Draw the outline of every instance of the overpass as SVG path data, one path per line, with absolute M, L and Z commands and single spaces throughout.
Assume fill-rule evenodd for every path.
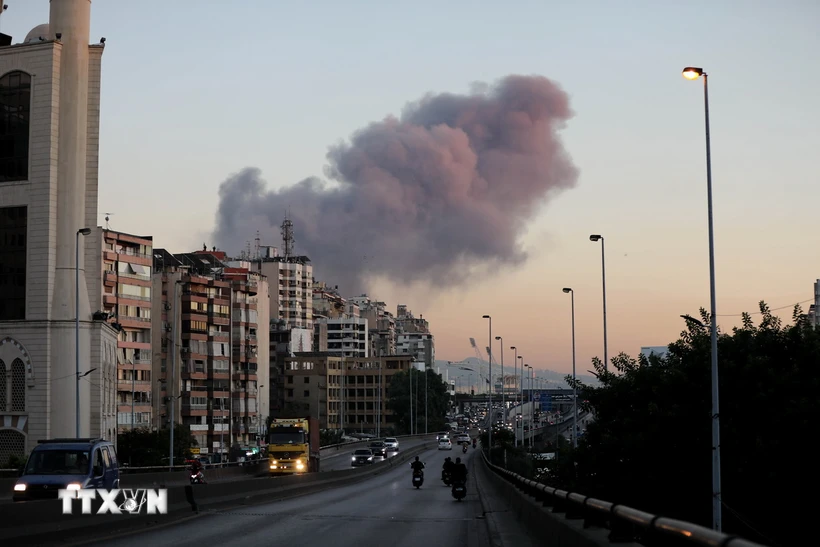
M 7 504 L 0 509 L 0 544 L 64 545 L 68 543 L 118 547 L 154 545 L 196 546 L 207 545 L 253 545 L 289 542 L 307 547 L 324 545 L 345 546 L 380 544 L 414 547 L 419 545 L 501 547 L 540 544 L 596 547 L 618 543 L 625 546 L 695 545 L 733 547 L 760 547 L 753 543 L 717 533 L 694 524 L 667 519 L 529 481 L 488 462 L 482 450 L 471 450 L 464 456 L 470 470 L 467 499 L 457 503 L 437 476 L 445 455 L 461 456 L 461 452 L 438 452 L 432 438 L 408 440 L 398 456 L 367 468 L 347 469 L 274 479 L 246 477 L 222 483 L 168 488 L 168 513 L 163 515 L 62 515 L 60 501 Z M 408 463 L 417 453 L 429 469 L 420 490 L 412 488 Z M 255 470 L 264 474 L 263 464 Z

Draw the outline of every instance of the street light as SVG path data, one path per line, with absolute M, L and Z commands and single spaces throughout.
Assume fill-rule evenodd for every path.
M 502 416 L 505 427 L 506 427 L 506 412 L 505 397 L 504 393 L 505 389 L 504 366 L 503 351 L 503 337 L 499 336 L 496 336 L 495 339 L 501 342 L 501 359 L 500 363 L 501 367 L 501 390 L 502 412 Z
M 494 423 L 494 413 L 492 403 L 492 386 L 493 388 L 492 376 L 492 319 L 490 315 L 483 315 L 483 318 L 489 320 L 489 343 L 488 350 L 489 372 L 489 380 L 490 386 L 488 390 L 488 407 L 490 415 L 490 425 L 488 433 L 489 454 L 488 456 L 492 461 L 492 431 Z
M 521 371 L 521 387 L 520 391 L 521 405 L 521 420 L 519 420 L 521 424 L 522 448 L 524 445 L 523 424 L 524 416 L 524 412 L 523 408 L 524 402 L 524 369 L 525 365 L 523 360 L 523 356 L 519 355 L 518 357 Z M 517 436 L 518 425 L 516 425 L 516 438 Z
M 696 80 L 703 75 L 704 91 L 705 128 L 708 219 L 709 256 L 710 270 L 710 289 L 711 311 L 710 321 L 711 341 L 711 379 L 712 401 L 711 417 L 712 421 L 712 478 L 713 530 L 722 531 L 721 482 L 720 435 L 717 331 L 716 318 L 716 294 L 713 211 L 711 162 L 711 149 L 708 92 L 708 76 L 702 68 L 692 67 L 685 67 L 682 75 L 689 80 Z
M 590 235 L 590 241 L 594 242 L 601 241 L 602 265 L 603 295 L 603 326 L 604 348 L 604 359 L 605 371 L 608 371 L 608 354 L 607 331 L 606 291 L 606 281 L 605 258 L 605 241 L 603 235 Z
M 91 228 L 82 228 L 77 231 L 75 235 L 75 385 L 75 414 L 76 412 L 75 434 L 76 438 L 80 438 L 80 376 L 79 365 L 80 361 L 79 338 L 79 330 L 80 332 L 79 320 L 79 235 L 88 236 L 91 232 Z
M 575 333 L 575 318 L 574 295 L 574 290 L 571 288 L 563 288 L 563 292 L 571 294 L 572 322 L 572 344 L 573 378 L 573 437 L 573 447 L 577 449 L 577 426 L 578 410 L 577 399 L 576 376 L 576 356 Z
M 518 351 L 516 346 L 512 346 L 509 348 L 515 352 L 514 363 L 514 375 L 517 384 L 517 371 L 518 355 Z M 514 437 L 514 445 L 516 448 L 518 444 L 517 433 L 517 424 L 516 426 L 516 431 Z M 516 400 L 517 398 L 517 389 L 516 391 Z

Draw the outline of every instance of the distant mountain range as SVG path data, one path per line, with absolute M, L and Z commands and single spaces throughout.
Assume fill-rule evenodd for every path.
M 458 379 L 460 385 L 469 386 L 471 374 L 473 385 L 477 386 L 486 385 L 489 369 L 488 362 L 474 357 L 469 357 L 457 362 L 452 362 L 444 360 L 435 360 L 435 366 L 442 375 L 450 380 Z M 553 389 L 568 388 L 565 378 L 566 374 L 545 369 L 536 369 L 536 376 L 547 380 Z M 598 381 L 595 377 L 588 374 L 584 368 L 584 374 L 580 374 L 580 371 L 576 371 L 577 378 L 587 385 L 598 386 Z M 499 379 L 501 372 L 501 366 L 493 362 L 493 378 Z M 514 371 L 511 362 L 508 366 L 505 362 L 504 373 L 511 376 Z M 480 381 L 478 374 L 485 379 Z M 521 373 L 519 368 L 518 372 L 519 378 Z

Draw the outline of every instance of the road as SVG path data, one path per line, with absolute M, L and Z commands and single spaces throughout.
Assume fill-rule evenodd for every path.
M 173 545 L 177 547 L 199 547 L 206 545 L 293 543 L 308 546 L 328 546 L 339 547 L 369 545 L 408 547 L 427 545 L 439 547 L 489 547 L 487 528 L 477 490 L 472 461 L 479 453 L 471 448 L 465 458 L 471 466 L 467 498 L 461 502 L 454 500 L 440 479 L 440 472 L 445 456 L 458 457 L 464 455 L 459 451 L 426 451 L 419 457 L 428 466 L 424 485 L 418 490 L 412 487 L 409 463 L 358 483 L 267 504 L 211 513 L 185 522 L 130 536 L 109 539 L 92 544 L 109 547 L 143 547 L 147 545 Z
M 351 448 L 341 447 L 338 452 L 325 452 L 322 456 L 320 467 L 321 472 L 347 469 L 351 468 L 351 460 L 353 452 L 358 449 L 368 448 L 366 444 L 362 445 L 357 445 Z M 421 439 L 414 439 L 405 441 L 399 440 L 399 451 L 406 451 L 419 446 L 425 443 L 430 443 L 429 439 L 425 440 Z M 397 453 L 389 453 L 388 457 L 393 457 Z

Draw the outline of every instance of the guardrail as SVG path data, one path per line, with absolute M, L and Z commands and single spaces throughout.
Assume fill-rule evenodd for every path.
M 705 547 L 766 547 L 760 544 L 732 535 L 722 533 L 693 523 L 655 515 L 629 507 L 589 497 L 584 495 L 555 488 L 523 477 L 489 462 L 483 449 L 482 460 L 489 470 L 518 490 L 518 494 L 541 504 L 532 503 L 518 514 L 544 531 L 544 517 L 556 519 L 555 513 L 564 513 L 564 521 L 583 521 L 583 531 L 608 530 L 599 541 L 588 535 L 585 542 L 577 544 L 598 545 L 633 542 L 648 547 L 686 546 L 693 545 Z M 541 514 L 534 514 L 525 510 L 533 509 Z M 576 537 L 583 532 L 577 530 Z

